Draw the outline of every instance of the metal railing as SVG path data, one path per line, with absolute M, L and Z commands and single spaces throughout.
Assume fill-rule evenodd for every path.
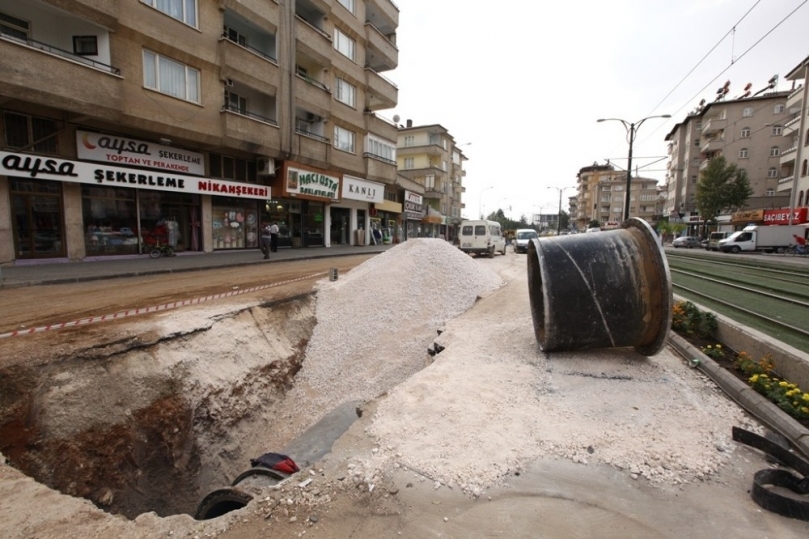
M 277 64 L 277 59 L 271 55 L 253 47 L 245 44 L 241 44 L 226 33 L 224 33 L 220 36 L 225 39 L 226 39 L 232 43 L 272 62 Z
M 304 81 L 325 91 L 331 93 L 329 87 L 322 83 L 312 78 L 307 75 L 304 75 L 296 71 L 296 76 L 304 80 Z
M 396 161 L 386 158 L 370 152 L 364 152 L 363 157 L 367 158 L 371 158 L 385 163 L 391 165 L 395 166 L 397 165 Z
M 230 112 L 272 125 L 277 127 L 278 125 L 277 121 L 273 119 L 266 117 L 247 111 L 243 110 L 236 106 L 228 103 L 227 103 L 222 106 L 222 111 Z
M 108 72 L 115 75 L 120 75 L 120 69 L 88 58 L 84 56 L 75 54 L 42 42 L 29 38 L 24 39 L 4 33 L 0 33 L 0 38 L 13 42 L 25 45 L 29 47 L 41 50 L 97 69 Z
M 331 141 L 325 137 L 302 129 L 296 126 L 295 132 L 300 135 L 315 139 L 325 143 L 329 143 Z

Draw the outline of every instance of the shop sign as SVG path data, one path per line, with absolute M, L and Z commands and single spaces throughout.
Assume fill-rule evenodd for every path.
M 79 159 L 104 162 L 114 164 L 121 164 L 204 176 L 204 159 L 201 153 L 184 150 L 158 144 L 117 136 L 88 132 L 76 130 L 77 152 Z
M 350 176 L 343 175 L 342 198 L 345 199 L 355 200 L 373 203 L 381 203 L 384 199 L 384 185 L 376 183 Z
M 732 214 L 732 222 L 740 222 L 759 221 L 763 221 L 763 210 L 749 210 L 745 211 L 736 212 Z
M 763 220 L 766 225 L 788 225 L 790 220 L 790 209 L 779 209 L 777 210 L 764 210 Z M 807 207 L 795 208 L 793 211 L 792 220 L 792 224 L 801 224 L 807 222 Z
M 155 173 L 147 170 L 100 165 L 93 163 L 68 160 L 35 155 L 0 152 L 0 175 L 71 182 L 86 184 L 112 186 L 196 194 L 209 194 L 241 198 L 266 200 L 271 198 L 269 187 L 237 182 L 168 173 Z
M 404 218 L 408 220 L 420 220 L 424 214 L 423 197 L 416 193 L 405 190 L 404 195 Z
M 340 178 L 317 172 L 289 167 L 286 176 L 286 191 L 290 194 L 298 194 L 327 199 L 332 200 L 339 200 L 339 196 Z

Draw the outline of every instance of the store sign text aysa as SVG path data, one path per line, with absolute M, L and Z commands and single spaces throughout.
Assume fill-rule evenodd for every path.
M 197 194 L 210 194 L 241 198 L 262 199 L 271 199 L 269 187 L 237 182 L 168 173 L 163 173 L 74 161 L 35 155 L 0 152 L 0 175 L 7 176 L 113 186 Z
M 117 136 L 77 130 L 76 134 L 77 144 L 77 152 L 79 159 L 134 166 L 187 174 L 204 175 L 204 161 L 203 154 L 144 141 Z

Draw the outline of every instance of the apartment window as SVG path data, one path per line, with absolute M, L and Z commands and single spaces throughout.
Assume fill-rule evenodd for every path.
M 777 178 L 778 176 L 778 170 L 774 167 L 772 167 L 768 169 L 768 177 L 771 178 Z
M 229 40 L 242 46 L 247 48 L 247 37 L 236 30 L 228 27 L 226 24 L 224 27 L 224 34 Z
M 770 188 L 766 190 L 765 196 L 770 197 L 771 197 L 775 196 L 775 189 L 771 188 Z
M 394 143 L 376 137 L 372 135 L 368 135 L 366 142 L 367 152 L 372 155 L 391 162 L 395 162 L 396 158 L 396 149 Z
M 339 52 L 353 61 L 355 60 L 355 41 L 338 29 L 335 28 L 334 48 Z
M 415 142 L 415 137 L 411 135 L 404 137 L 404 143 L 405 147 L 414 146 Z
M 257 173 L 255 160 L 249 159 L 242 159 L 214 153 L 209 153 L 209 174 L 211 177 L 251 183 L 257 183 Z
M 41 118 L 9 112 L 4 112 L 3 121 L 5 129 L 5 146 L 10 149 L 31 149 L 38 152 L 47 153 L 58 153 L 57 142 L 55 135 L 58 131 L 56 121 L 49 119 Z
M 98 51 L 97 36 L 91 35 L 93 36 L 73 36 L 73 53 L 79 56 L 98 56 Z
M 442 161 L 442 167 L 441 165 L 442 171 L 446 172 L 447 170 L 447 161 L 443 160 Z
M 241 97 L 237 94 L 233 92 L 225 92 L 225 108 L 230 111 L 245 115 L 247 112 L 246 98 Z
M 782 129 L 783 129 L 781 125 L 773 125 L 772 128 L 772 135 L 781 135 L 782 133 Z
M 354 154 L 355 140 L 355 133 L 339 126 L 335 126 L 334 131 L 334 145 L 337 149 Z
M 769 154 L 770 157 L 776 157 L 780 155 L 780 148 L 776 146 L 772 146 L 774 147 L 771 147 Z
M 695 127 L 696 130 L 701 130 L 702 128 L 702 121 L 697 121 Z
M 196 0 L 140 0 L 145 4 L 150 6 L 164 13 L 193 27 L 197 27 L 197 9 Z
M 692 185 L 697 183 L 697 177 L 696 175 L 692 175 L 690 179 L 690 182 Z
M 694 146 L 698 148 L 700 145 L 700 140 L 698 137 L 694 142 Z
M 356 87 L 341 78 L 336 78 L 336 99 L 341 102 L 352 107 L 355 107 L 355 101 Z
M 749 157 L 749 153 L 747 148 L 742 148 L 739 153 L 739 158 L 747 158 Z
M 177 98 L 196 103 L 200 103 L 200 95 L 199 84 L 200 72 L 181 63 L 149 51 L 143 50 L 144 83 L 145 87 Z
M 0 12 L 0 34 L 26 41 L 30 38 L 30 24 L 29 22 Z
M 749 138 L 751 135 L 751 131 L 750 127 L 743 127 L 741 131 L 741 138 Z
M 745 107 L 743 110 L 742 116 L 745 117 L 752 117 L 754 111 L 753 107 Z
M 338 0 L 338 2 L 354 15 L 355 13 L 355 0 Z
M 425 189 L 434 190 L 435 188 L 435 176 L 433 175 L 429 175 L 425 177 Z
M 700 165 L 700 161 L 699 157 L 694 157 L 692 160 L 692 165 L 694 166 L 698 166 Z
M 410 157 L 411 158 L 405 158 L 404 161 L 404 168 L 407 169 L 413 169 L 414 167 L 414 158 Z
M 773 113 L 776 114 L 780 114 L 784 113 L 785 109 L 785 105 L 783 104 L 776 104 L 773 109 Z

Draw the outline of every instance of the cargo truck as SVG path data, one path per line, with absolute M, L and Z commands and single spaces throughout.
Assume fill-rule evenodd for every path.
M 794 235 L 805 237 L 807 227 L 799 225 L 773 225 L 767 226 L 749 225 L 742 230 L 735 232 L 725 239 L 719 241 L 719 251 L 737 253 L 741 251 L 758 251 L 782 253 L 791 244 L 795 243 Z

